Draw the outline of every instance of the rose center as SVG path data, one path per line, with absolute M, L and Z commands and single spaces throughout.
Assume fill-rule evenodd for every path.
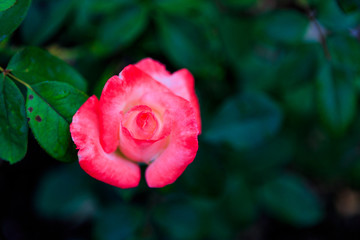
M 153 136 L 157 129 L 158 125 L 158 123 L 154 116 L 151 112 L 141 112 L 137 115 L 136 120 L 136 128 L 134 132 L 132 133 L 139 139 L 149 139 Z
M 138 105 L 133 107 L 124 114 L 121 121 L 121 126 L 119 134 L 119 146 L 120 150 L 125 156 L 134 161 L 149 163 L 160 154 L 165 148 L 168 142 L 168 137 L 170 133 L 170 119 L 168 119 L 169 116 L 166 111 L 163 115 L 159 115 L 159 113 L 148 106 L 144 105 Z
M 152 139 L 157 132 L 159 127 L 159 123 L 157 118 L 152 111 L 150 107 L 143 105 L 137 105 L 127 112 L 124 117 L 122 122 L 122 126 L 126 128 L 131 134 L 133 138 L 140 140 L 148 140 Z

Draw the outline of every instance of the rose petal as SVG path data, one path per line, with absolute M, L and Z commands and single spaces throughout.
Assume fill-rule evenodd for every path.
M 195 92 L 194 85 L 194 79 L 191 73 L 186 69 L 182 69 L 172 74 L 169 73 L 164 65 L 150 58 L 145 58 L 134 65 L 139 68 L 143 71 L 148 74 L 153 78 L 166 86 L 177 95 L 187 100 L 191 103 L 195 110 L 196 115 L 196 119 L 199 127 L 199 131 L 201 132 L 201 124 L 200 109 L 198 99 Z
M 200 108 L 198 99 L 195 92 L 194 83 L 194 78 L 192 74 L 186 69 L 181 69 L 172 74 L 170 78 L 171 82 L 175 82 L 179 83 L 172 88 L 177 89 L 173 92 L 178 95 L 181 96 L 190 102 L 195 111 L 196 119 L 198 126 L 200 134 L 201 132 L 201 123 Z
M 161 94 L 163 95 L 152 96 L 151 99 L 146 99 L 146 101 L 156 101 L 167 109 L 172 119 L 171 131 L 166 149 L 162 153 L 157 159 L 148 166 L 145 175 L 147 183 L 151 187 L 161 187 L 173 183 L 182 173 L 185 169 L 195 158 L 198 147 L 198 142 L 197 138 L 199 131 L 195 115 L 194 109 L 189 102 L 180 97 L 166 93 Z
M 94 95 L 86 101 L 73 117 L 73 120 L 70 126 L 70 131 L 74 142 L 79 150 L 78 154 L 79 158 L 79 163 L 83 170 L 96 179 L 117 187 L 124 188 L 129 188 L 138 186 L 140 179 L 140 169 L 138 165 L 126 159 L 115 152 L 115 153 L 108 154 L 104 152 L 100 143 L 99 134 L 99 121 L 98 116 L 99 104 L 98 100 Z

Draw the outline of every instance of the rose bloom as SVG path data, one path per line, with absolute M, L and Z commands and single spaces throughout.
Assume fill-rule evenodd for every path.
M 138 186 L 140 179 L 140 170 L 139 163 L 148 164 L 145 174 L 146 181 L 149 187 L 162 187 L 172 183 L 182 174 L 185 169 L 194 159 L 198 149 L 198 136 L 201 131 L 201 124 L 199 104 L 194 88 L 194 79 L 191 73 L 185 69 L 180 70 L 172 74 L 167 71 L 164 65 L 147 57 L 136 64 L 125 67 L 119 75 L 109 78 L 103 90 L 99 101 L 96 96 L 91 96 L 80 108 L 74 116 L 70 128 L 71 136 L 78 149 L 79 163 L 83 170 L 96 179 L 120 188 L 129 188 Z

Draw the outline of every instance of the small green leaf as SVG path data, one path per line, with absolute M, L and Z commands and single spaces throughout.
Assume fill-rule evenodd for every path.
M 140 226 L 143 221 L 144 214 L 140 209 L 129 205 L 117 204 L 118 205 L 108 207 L 99 213 L 95 221 L 94 235 L 96 236 L 96 239 L 109 240 L 119 240 L 132 239 L 136 231 Z
M 1 74 L 0 77 L 0 146 L 0 158 L 8 161 L 11 163 L 15 163 L 21 160 L 25 155 L 27 151 L 27 143 L 28 129 L 26 116 L 25 109 L 24 99 L 20 91 L 16 85 L 9 79 Z
M 356 90 L 354 86 L 354 82 L 351 75 L 343 69 L 337 68 L 326 62 L 320 69 L 317 80 L 317 103 L 321 119 L 326 128 L 334 135 L 340 135 L 344 134 L 354 118 L 356 113 L 357 103 L 357 99 Z
M 26 42 L 32 45 L 39 45 L 43 43 L 47 40 L 58 31 L 64 21 L 70 12 L 75 1 L 69 0 L 59 0 L 55 1 L 41 0 L 33 0 L 28 12 L 28 14 L 23 23 L 20 29 L 23 37 Z
M 15 4 L 11 7 L 4 11 L 0 11 L 0 41 L 4 40 L 7 37 L 19 26 L 25 17 L 31 2 L 30 0 L 17 0 Z M 10 1 L 4 1 L 7 2 L 12 2 Z M 2 0 L 0 3 L 3 2 Z
M 26 109 L 29 120 L 29 124 L 35 137 L 44 150 L 48 152 L 53 157 L 61 161 L 71 161 L 74 159 L 65 157 L 70 149 L 72 149 L 72 142 L 70 136 L 69 126 L 71 122 L 72 117 L 79 108 L 87 99 L 86 95 L 78 90 L 65 83 L 57 82 L 43 82 L 32 86 L 33 90 L 29 89 L 27 94 Z
M 272 215 L 280 220 L 284 221 L 297 226 L 309 226 L 317 224 L 322 218 L 324 213 L 322 207 L 315 194 L 311 190 L 303 181 L 301 178 L 293 175 L 281 175 L 263 185 L 259 190 L 259 199 L 262 204 Z
M 39 48 L 35 47 L 28 47 L 13 56 L 8 64 L 7 69 L 11 70 L 14 75 L 29 84 L 34 84 L 39 83 L 45 81 L 54 81 L 65 82 L 82 91 L 86 92 L 87 84 L 84 78 L 75 70 L 66 63 L 60 59 Z
M 269 137 L 275 135 L 280 128 L 282 120 L 282 112 L 275 102 L 263 94 L 252 92 L 246 92 L 236 98 L 232 98 L 225 102 L 215 117 L 211 127 L 205 134 L 206 139 L 211 142 L 225 142 L 237 149 L 244 149 L 251 148 L 259 144 Z
M 0 0 L 0 11 L 4 11 L 8 9 L 14 5 L 16 1 L 17 0 Z

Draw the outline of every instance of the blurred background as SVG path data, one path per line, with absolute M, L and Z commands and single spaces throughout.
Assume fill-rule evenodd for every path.
M 0 159 L 0 239 L 12 240 L 29 239 L 111 240 L 200 239 L 243 239 L 247 240 L 268 239 L 360 239 L 360 112 L 358 107 L 360 88 L 360 3 L 356 0 L 302 0 L 286 1 L 264 0 L 66 0 L 33 0 L 25 19 L 14 33 L 0 43 L 0 66 L 5 67 L 12 56 L 25 46 L 38 46 L 69 63 L 88 81 L 90 95 L 99 95 L 107 79 L 117 74 L 127 65 L 138 61 L 145 57 L 151 57 L 165 64 L 170 72 L 183 68 L 189 69 L 195 77 L 195 85 L 201 108 L 203 132 L 199 137 L 199 150 L 195 160 L 175 183 L 162 189 L 149 189 L 143 179 L 138 188 L 122 190 L 94 180 L 82 171 L 77 163 L 64 164 L 48 156 L 30 135 L 27 156 L 20 162 L 12 165 Z

